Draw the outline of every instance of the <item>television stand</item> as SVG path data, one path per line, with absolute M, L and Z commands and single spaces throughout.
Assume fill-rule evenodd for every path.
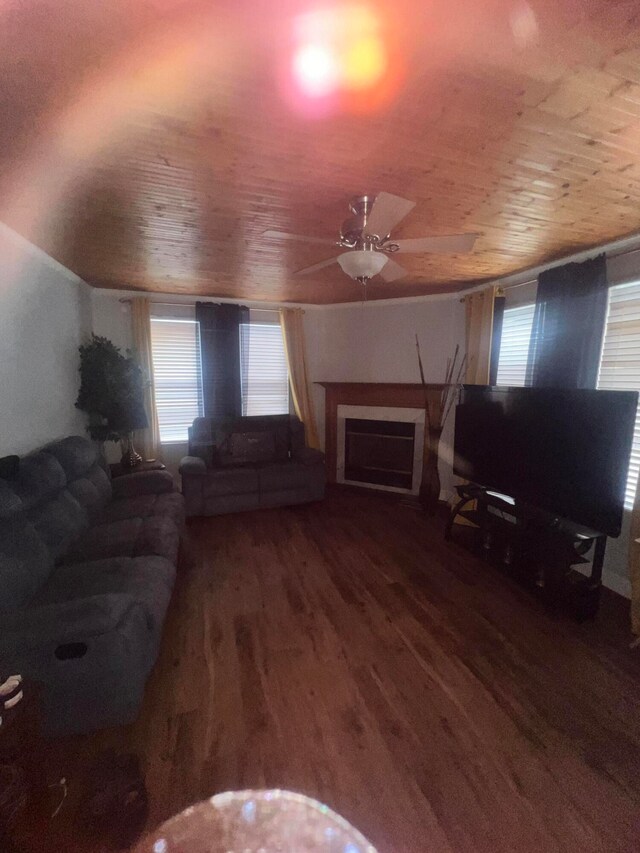
M 445 529 L 445 539 L 451 539 L 456 518 L 464 519 L 469 523 L 467 539 L 473 550 L 485 559 L 534 589 L 552 604 L 568 606 L 579 620 L 595 617 L 598 609 L 607 535 L 577 525 L 516 501 L 508 497 L 474 484 L 467 483 L 456 487 L 459 499 L 450 512 Z M 587 576 L 574 568 L 579 564 L 590 565 L 590 572 Z

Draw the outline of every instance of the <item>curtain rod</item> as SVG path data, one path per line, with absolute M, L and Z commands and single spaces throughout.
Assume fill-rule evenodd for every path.
M 622 248 L 618 250 L 604 251 L 592 250 L 596 253 L 594 257 L 599 254 L 604 254 L 607 261 L 619 257 L 640 253 L 640 248 L 630 249 Z M 510 290 L 519 287 L 528 285 L 537 282 L 538 276 L 519 282 L 511 284 L 502 284 L 498 283 L 498 287 L 504 290 Z M 558 266 L 562 265 L 563 261 L 550 261 L 549 267 L 556 265 Z M 459 301 L 463 303 L 468 296 L 463 296 Z M 491 282 L 487 282 L 486 287 L 491 286 Z M 567 259 L 566 263 L 573 263 Z M 507 279 L 509 276 L 505 276 Z
M 153 305 L 176 306 L 184 306 L 191 307 L 196 303 L 184 302 L 170 302 L 153 300 L 149 300 Z M 119 298 L 119 302 L 124 304 L 126 303 L 131 304 L 135 298 L 141 298 L 139 297 L 126 297 L 124 298 Z M 252 307 L 250 306 L 246 306 L 239 303 L 217 303 L 212 300 L 210 304 L 215 304 L 219 305 L 226 304 L 238 304 L 242 307 Z M 279 310 L 276 308 L 260 308 L 259 310 Z
M 169 302 L 165 301 L 149 300 L 151 302 L 156 305 L 177 306 L 189 306 L 196 303 L 184 302 Z M 132 303 L 135 298 L 149 298 L 147 297 L 124 297 L 119 299 L 119 303 Z M 211 304 L 237 304 L 235 303 L 216 303 L 213 299 Z M 246 306 L 240 306 L 243 307 L 248 307 Z M 267 310 L 272 310 L 270 309 L 264 309 Z
M 528 285 L 533 284 L 537 282 L 537 278 L 533 278 L 522 282 L 515 283 L 511 285 L 502 285 L 498 284 L 497 287 L 498 294 L 496 295 L 504 296 L 504 291 L 509 290 Z M 474 291 L 460 298 L 459 301 L 461 303 L 465 302 L 474 292 L 483 292 L 475 289 Z M 491 287 L 491 284 L 487 284 L 487 287 Z
M 279 311 L 281 307 L 290 307 L 288 306 L 271 307 L 269 308 L 247 305 L 243 305 L 240 303 L 226 303 L 222 302 L 218 303 L 211 299 L 211 304 L 221 305 L 226 304 L 237 304 L 244 308 L 248 308 L 249 310 L 272 311 Z M 157 305 L 177 307 L 194 307 L 195 303 L 185 302 L 173 302 L 149 300 L 152 305 Z M 117 300 L 122 304 L 131 304 L 135 298 L 146 298 L 144 297 L 122 297 Z M 296 307 L 291 310 L 300 310 L 304 314 L 306 310 Z

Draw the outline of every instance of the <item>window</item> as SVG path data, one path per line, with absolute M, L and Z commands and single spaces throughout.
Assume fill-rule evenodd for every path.
M 189 428 L 195 418 L 203 414 L 200 360 L 199 325 L 194 319 L 151 318 L 151 330 L 155 393 L 161 441 L 165 443 L 187 441 Z
M 497 385 L 516 386 L 524 386 L 525 382 L 529 345 L 535 310 L 535 304 L 529 304 L 506 309 L 504 313 L 497 376 Z
M 242 369 L 242 405 L 243 415 L 260 415 L 285 414 L 289 412 L 289 384 L 287 362 L 278 313 L 274 311 L 251 310 L 250 323 L 241 325 L 241 353 L 247 360 Z
M 188 428 L 195 418 L 203 415 L 203 408 L 199 324 L 195 319 L 192 305 L 166 306 L 156 304 L 151 322 L 151 329 L 156 405 L 162 443 L 185 442 L 188 438 Z M 240 326 L 241 365 L 242 415 L 284 414 L 289 412 L 289 387 L 287 363 L 278 312 L 251 309 L 250 322 Z
M 609 290 L 609 305 L 598 380 L 598 388 L 612 390 L 640 390 L 640 282 L 613 286 Z M 640 467 L 640 421 L 637 415 L 636 420 L 625 497 L 625 507 L 630 510 L 633 506 Z

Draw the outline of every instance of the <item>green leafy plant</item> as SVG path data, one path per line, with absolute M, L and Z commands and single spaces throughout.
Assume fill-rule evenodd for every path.
M 130 351 L 125 355 L 108 338 L 92 335 L 91 340 L 79 346 L 81 386 L 75 406 L 89 415 L 88 431 L 92 439 L 100 441 L 118 441 L 125 437 L 133 430 L 147 427 L 147 419 L 144 407 L 144 394 L 147 383 L 142 370 Z

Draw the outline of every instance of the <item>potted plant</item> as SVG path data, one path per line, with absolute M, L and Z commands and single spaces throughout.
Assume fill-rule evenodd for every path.
M 144 406 L 144 395 L 146 383 L 142 370 L 130 351 L 125 356 L 108 338 L 92 335 L 91 340 L 79 347 L 81 382 L 76 407 L 89 415 L 89 421 L 87 429 L 92 439 L 100 442 L 109 441 L 120 441 L 123 449 L 122 463 L 131 468 L 143 459 L 133 446 L 133 430 L 147 428 L 148 421 Z

